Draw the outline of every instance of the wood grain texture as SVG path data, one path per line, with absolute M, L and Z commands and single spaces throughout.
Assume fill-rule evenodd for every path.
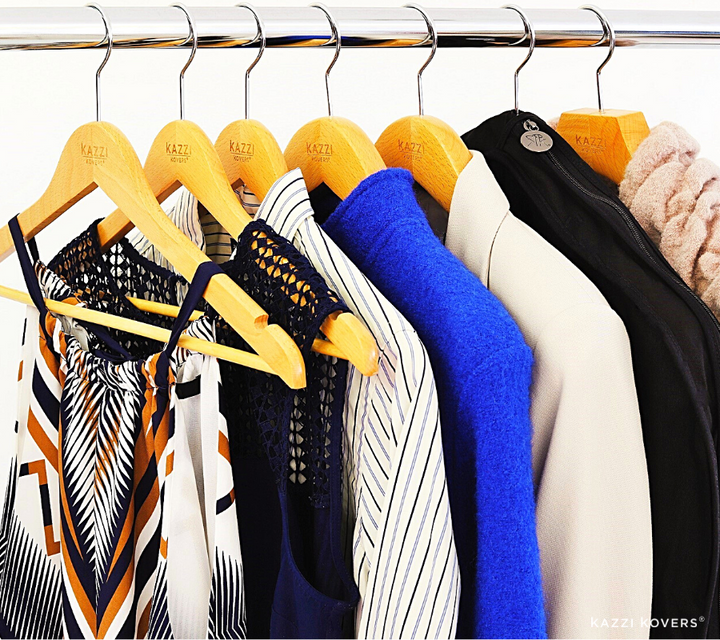
M 580 109 L 563 113 L 558 124 L 557 131 L 596 172 L 619 184 L 623 179 L 627 165 L 640 143 L 648 136 L 650 131 L 644 116 L 640 111 L 609 110 Z
M 223 129 L 216 141 L 215 147 L 229 181 L 234 188 L 244 185 L 262 201 L 274 183 L 289 171 L 281 148 L 272 133 L 261 123 L 256 120 L 246 119 L 233 122 Z
M 307 123 L 292 137 L 285 151 L 285 158 L 290 169 L 300 168 L 309 191 L 324 183 L 340 198 L 344 199 L 367 177 L 385 168 L 382 158 L 370 139 L 359 127 L 348 119 L 337 117 L 322 117 Z
M 209 259 L 171 221 L 159 205 L 138 158 L 128 140 L 117 127 L 105 122 L 92 122 L 78 128 L 70 137 L 63 151 L 50 184 L 41 198 L 18 217 L 25 239 L 33 237 L 84 196 L 99 186 L 122 211 L 119 217 L 138 227 L 186 279 L 191 280 L 198 266 Z M 268 326 L 267 313 L 226 275 L 222 274 L 211 279 L 204 294 L 208 301 L 290 387 L 299 388 L 305 386 L 305 367 L 299 349 L 289 335 L 275 325 Z M 15 251 L 9 229 L 6 224 L 0 231 L 0 261 Z M 227 182 L 219 160 L 215 155 L 223 178 Z M 230 188 L 234 204 L 239 204 Z
M 447 124 L 435 117 L 414 115 L 401 118 L 387 127 L 379 137 L 375 145 L 387 166 L 404 168 L 410 171 L 414 177 L 445 210 L 449 211 L 456 184 L 460 174 L 472 157 L 470 151 L 457 133 Z
M 144 166 L 145 173 L 158 202 L 163 202 L 181 186 L 185 186 L 222 225 L 236 239 L 251 219 L 239 202 L 226 175 L 221 161 L 211 141 L 198 125 L 187 120 L 176 120 L 163 127 L 153 142 Z M 107 248 L 127 231 L 122 209 L 118 209 L 100 223 L 98 230 L 103 248 Z M 116 229 L 122 234 L 118 238 L 115 233 Z

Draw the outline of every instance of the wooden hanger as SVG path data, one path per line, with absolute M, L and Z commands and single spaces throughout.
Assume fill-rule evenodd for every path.
M 325 74 L 328 110 L 328 116 L 316 119 L 303 126 L 291 139 L 285 151 L 285 158 L 290 169 L 300 168 L 309 191 L 324 183 L 341 199 L 345 199 L 360 182 L 370 175 L 385 168 L 382 158 L 370 139 L 358 126 L 347 119 L 333 116 L 329 85 L 329 75 L 338 58 L 341 46 L 341 38 L 336 23 L 325 6 L 321 4 L 312 4 L 324 12 L 331 25 L 332 37 L 328 42 L 335 40 L 336 48 L 335 55 Z
M 623 180 L 627 165 L 640 144 L 651 132 L 642 111 L 608 110 L 603 109 L 600 81 L 601 72 L 612 56 L 615 48 L 615 32 L 605 15 L 595 6 L 583 6 L 582 9 L 591 11 L 597 15 L 603 26 L 604 36 L 596 45 L 608 40 L 609 52 L 606 58 L 596 71 L 598 109 L 582 109 L 564 112 L 561 116 L 556 130 L 590 166 L 598 173 L 618 184 Z
M 252 219 L 242 206 L 232 188 L 231 180 L 237 170 L 227 154 L 225 164 L 207 136 L 198 125 L 184 119 L 184 74 L 194 57 L 197 47 L 196 29 L 192 18 L 184 7 L 176 4 L 185 14 L 188 19 L 193 46 L 190 57 L 180 74 L 181 104 L 181 119 L 166 125 L 154 140 L 145 164 L 145 174 L 158 201 L 162 202 L 182 185 L 188 189 L 233 237 L 237 238 Z M 331 315 L 322 326 L 323 332 L 337 347 L 341 353 L 365 375 L 373 375 L 377 372 L 379 353 L 376 342 L 365 326 L 351 313 Z M 105 249 L 124 236 L 133 226 L 120 207 L 97 226 L 101 244 Z M 275 168 L 263 176 L 263 185 L 274 174 L 280 162 L 275 158 L 272 162 Z M 281 152 L 282 165 L 277 177 L 284 175 L 288 170 Z M 266 152 L 258 139 L 256 150 L 259 158 Z M 163 311 L 152 302 L 145 306 L 158 314 Z M 230 323 L 230 318 L 214 303 L 214 308 Z M 257 189 L 258 182 L 247 183 L 250 189 Z M 230 180 L 225 172 L 229 165 Z M 248 340 L 252 348 L 258 348 Z M 275 177 L 267 188 L 275 182 Z
M 158 303 L 139 298 L 129 297 L 128 295 L 128 300 L 141 310 L 166 316 L 176 318 L 180 310 L 178 306 L 162 303 Z M 336 344 L 327 340 L 315 339 L 312 348 L 314 352 L 343 359 L 349 360 L 344 351 L 339 348 Z M 191 321 L 199 319 L 203 313 L 199 311 L 195 311 L 190 317 Z M 329 317 L 321 328 L 325 334 L 325 329 L 328 325 L 337 324 L 337 322 L 331 323 Z M 348 316 L 357 320 L 352 314 L 343 313 L 339 316 Z M 377 371 L 377 361 L 375 361 L 375 374 Z M 374 373 L 364 373 L 364 375 L 374 375 Z
M 387 166 L 406 168 L 414 177 L 445 210 L 449 211 L 455 187 L 461 172 L 472 157 L 470 151 L 457 133 L 448 125 L 439 119 L 424 114 L 422 75 L 434 56 L 437 48 L 437 36 L 433 22 L 422 8 L 415 4 L 408 4 L 404 6 L 419 11 L 425 19 L 432 44 L 431 54 L 417 74 L 419 105 L 419 115 L 403 117 L 388 126 L 379 137 L 375 145 Z
M 263 22 L 255 9 L 247 3 L 235 5 L 249 10 L 254 16 L 257 26 L 257 36 L 253 42 L 260 41 L 258 54 L 245 73 L 245 118 L 233 122 L 224 128 L 214 145 L 233 189 L 245 184 L 261 201 L 275 182 L 289 171 L 283 152 L 274 136 L 263 124 L 256 120 L 249 119 L 249 82 L 250 74 L 263 55 L 266 45 L 266 40 Z
M 145 173 L 158 202 L 162 202 L 179 188 L 184 185 L 232 236 L 237 238 L 251 219 L 239 202 L 225 173 L 218 154 L 207 136 L 197 124 L 184 119 L 184 82 L 185 72 L 195 57 L 198 41 L 194 20 L 185 7 L 179 3 L 171 5 L 183 11 L 188 21 L 192 46 L 190 57 L 180 73 L 180 119 L 167 124 L 154 139 L 144 166 Z M 102 247 L 106 249 L 123 237 L 132 229 L 132 224 L 119 208 L 99 223 L 98 230 Z
M 97 121 L 82 125 L 70 137 L 64 148 L 50 184 L 39 200 L 19 215 L 18 220 L 25 239 L 30 239 L 97 187 L 124 211 L 132 226 L 138 227 L 186 279 L 191 280 L 198 266 L 209 259 L 170 221 L 159 205 L 135 152 L 127 139 L 116 126 L 100 121 L 100 73 L 107 62 L 112 48 L 112 37 L 109 24 L 101 8 L 96 5 L 90 5 L 101 13 L 106 29 L 107 53 L 96 75 L 96 95 Z M 268 325 L 268 317 L 261 307 L 223 273 L 211 279 L 205 291 L 205 298 L 257 352 L 260 357 L 293 389 L 305 386 L 304 362 L 295 342 L 278 325 Z M 126 318 L 113 319 L 109 314 L 102 314 L 105 318 L 96 317 L 94 322 L 139 334 L 139 328 Z M 0 228 L 0 262 L 15 250 L 9 226 Z M 1 295 L 15 299 L 21 293 L 3 288 Z

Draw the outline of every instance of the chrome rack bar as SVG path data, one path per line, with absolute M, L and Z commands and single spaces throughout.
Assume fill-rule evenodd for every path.
M 32 50 L 45 49 L 73 49 L 97 46 L 104 36 L 103 26 L 95 10 L 85 7 L 70 8 L 0 8 L 0 49 Z M 606 14 L 616 31 L 618 46 L 703 46 L 720 45 L 720 11 L 607 10 Z M 333 15 L 339 25 L 344 47 L 407 47 L 425 43 L 427 32 L 423 18 L 415 10 L 402 8 L 332 8 Z M 520 17 L 511 10 L 482 8 L 462 9 L 426 7 L 435 23 L 440 47 L 481 47 L 513 44 L 523 37 L 524 31 Z M 115 47 L 144 48 L 178 46 L 187 39 L 187 23 L 182 13 L 170 7 L 107 7 L 106 11 L 113 28 Z M 265 23 L 268 47 L 316 47 L 327 43 L 331 35 L 327 20 L 320 10 L 309 7 L 297 8 L 268 7 L 257 9 Z M 537 46 L 552 47 L 583 47 L 595 45 L 603 36 L 599 21 L 591 12 L 580 10 L 529 9 L 527 13 L 536 30 Z M 191 8 L 197 24 L 200 48 L 243 46 L 256 36 L 256 24 L 250 12 L 236 7 Z

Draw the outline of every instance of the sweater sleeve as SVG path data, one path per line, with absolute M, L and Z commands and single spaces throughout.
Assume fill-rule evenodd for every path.
M 531 425 L 529 415 L 529 390 L 531 378 L 531 360 L 528 348 L 524 344 L 522 350 L 513 346 L 494 353 L 483 361 L 468 378 L 458 408 L 460 421 L 469 422 L 467 430 L 476 432 L 475 502 L 477 510 L 476 538 L 477 550 L 474 580 L 463 579 L 463 592 L 473 583 L 476 616 L 474 637 L 489 638 L 545 638 L 546 631 L 536 527 L 531 460 Z

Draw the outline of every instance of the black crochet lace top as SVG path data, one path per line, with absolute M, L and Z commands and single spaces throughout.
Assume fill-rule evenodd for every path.
M 340 456 L 339 445 L 347 362 L 311 352 L 313 340 L 320 335 L 320 326 L 331 313 L 348 310 L 338 296 L 329 290 L 324 280 L 298 250 L 263 221 L 257 220 L 248 224 L 239 238 L 234 256 L 221 268 L 267 312 L 271 323 L 279 324 L 297 343 L 306 364 L 307 388 L 293 391 L 277 376 L 221 361 L 221 368 L 233 459 L 266 457 L 282 490 L 290 482 L 302 489 L 312 504 L 323 507 L 328 501 L 328 471 L 331 459 Z M 139 254 L 127 240 L 121 240 L 105 253 L 100 248 L 96 222 L 56 255 L 47 267 L 63 278 L 89 307 L 167 328 L 171 327 L 173 319 L 139 310 L 128 300 L 128 296 L 179 305 L 179 292 L 186 283 L 184 278 L 156 264 Z M 114 339 L 137 358 L 161 351 L 163 344 L 123 332 L 108 330 Z M 245 342 L 208 304 L 205 313 L 215 323 L 217 341 L 244 350 L 252 350 Z
M 126 239 L 122 239 L 105 253 L 101 248 L 97 229 L 98 219 L 85 231 L 63 248 L 47 265 L 49 269 L 61 277 L 90 308 L 170 329 L 173 323 L 173 318 L 141 311 L 127 299 L 128 296 L 174 305 L 179 305 L 179 291 L 186 282 L 183 278 L 141 256 Z M 108 333 L 134 357 L 144 357 L 161 351 L 164 345 L 154 340 L 108 328 Z M 91 339 L 91 348 L 100 346 Z
M 339 458 L 340 450 L 331 454 L 332 444 L 339 444 L 347 367 L 347 362 L 311 352 L 312 342 L 320 333 L 320 326 L 331 313 L 347 311 L 347 307 L 334 292 L 329 290 L 324 280 L 297 249 L 265 223 L 259 220 L 249 223 L 239 238 L 234 256 L 222 268 L 269 314 L 270 320 L 285 329 L 298 345 L 306 365 L 307 387 L 300 390 L 290 390 L 280 378 L 226 362 L 220 362 L 224 386 L 236 390 L 227 397 L 229 416 L 245 416 L 239 421 L 247 425 L 255 420 L 259 429 L 244 429 L 242 438 L 233 443 L 233 453 L 240 458 L 257 456 L 262 449 L 267 455 L 274 473 L 282 489 L 290 482 L 303 489 L 312 502 L 325 507 L 328 499 L 328 468 L 332 458 Z M 243 340 L 218 318 L 217 340 L 240 348 L 247 348 Z M 240 390 L 248 391 L 244 398 Z

